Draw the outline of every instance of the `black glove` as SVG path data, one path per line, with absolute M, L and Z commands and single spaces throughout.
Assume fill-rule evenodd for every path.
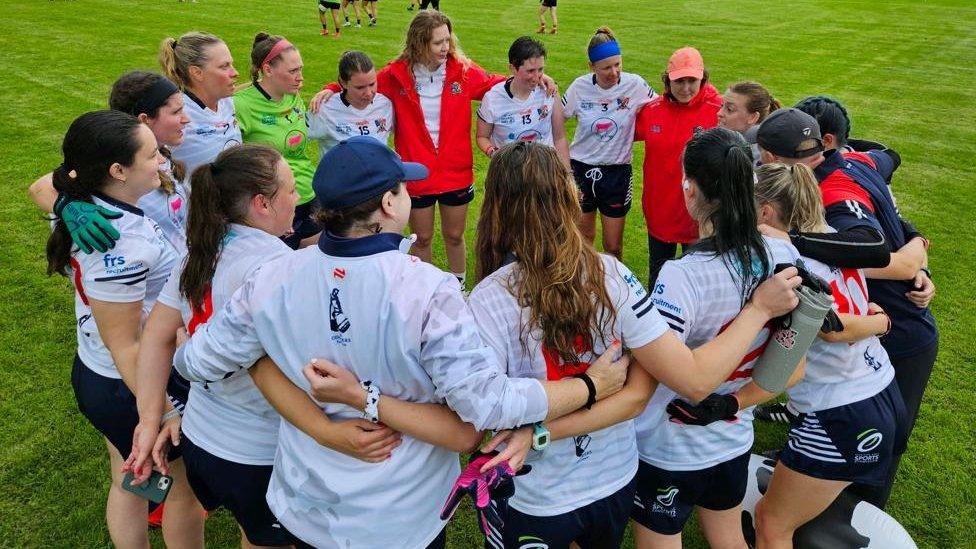
M 701 426 L 707 425 L 719 420 L 732 421 L 736 419 L 739 408 L 739 402 L 733 394 L 717 394 L 713 393 L 696 405 L 679 398 L 672 400 L 666 408 L 670 421 L 681 424 Z
M 801 279 L 801 285 L 805 286 L 819 293 L 832 294 L 832 289 L 827 281 L 812 273 L 806 269 L 802 261 L 798 261 L 794 264 L 785 263 L 777 264 L 773 271 L 777 273 L 789 267 L 797 267 Z M 822 325 L 821 331 L 826 333 L 843 331 L 844 327 L 841 321 L 834 311 L 830 310 L 827 314 Z M 774 325 L 780 327 L 789 315 L 788 314 L 774 319 Z

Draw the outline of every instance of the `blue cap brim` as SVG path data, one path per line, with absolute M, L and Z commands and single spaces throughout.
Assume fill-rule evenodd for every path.
M 423 164 L 412 162 L 403 162 L 404 180 L 407 181 L 412 181 L 425 179 L 428 177 L 429 173 L 428 169 Z

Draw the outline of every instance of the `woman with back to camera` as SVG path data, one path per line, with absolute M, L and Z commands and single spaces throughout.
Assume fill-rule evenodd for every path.
M 642 206 L 648 233 L 649 257 L 649 286 L 653 288 L 658 274 L 665 261 L 675 258 L 678 244 L 686 246 L 699 239 L 697 222 L 689 216 L 682 197 L 682 182 L 681 155 L 685 145 L 695 132 L 715 127 L 718 122 L 717 114 L 722 106 L 721 96 L 711 84 L 701 54 L 694 47 L 684 47 L 673 53 L 663 74 L 664 93 L 640 112 L 637 122 L 635 139 L 645 141 Z
M 262 143 L 271 146 L 282 154 L 293 172 L 299 196 L 291 232 L 284 237 L 285 244 L 294 249 L 313 242 L 320 229 L 312 218 L 316 205 L 310 181 L 315 167 L 310 157 L 307 120 L 304 102 L 299 94 L 303 84 L 303 63 L 300 53 L 294 45 L 281 36 L 273 36 L 263 32 L 255 35 L 251 53 L 251 84 L 236 92 L 233 99 L 244 143 Z
M 531 537 L 551 547 L 567 547 L 573 542 L 583 547 L 611 547 L 619 545 L 633 506 L 638 454 L 632 418 L 642 413 L 655 384 L 648 375 L 696 401 L 714 391 L 736 368 L 769 318 L 792 309 L 797 302 L 790 287 L 799 282 L 794 268 L 762 282 L 765 276 L 757 276 L 751 300 L 737 301 L 728 329 L 692 351 L 667 326 L 671 313 L 657 306 L 638 280 L 616 257 L 598 254 L 577 227 L 580 213 L 570 174 L 552 148 L 521 142 L 507 145 L 493 157 L 486 180 L 485 200 L 478 228 L 477 273 L 481 280 L 467 300 L 476 325 L 509 376 L 555 381 L 585 373 L 594 357 L 620 340 L 637 361 L 631 365 L 627 384 L 621 392 L 567 417 L 533 425 L 499 437 L 487 449 L 504 440 L 509 444 L 496 461 L 535 445 L 528 461 L 534 467 L 528 475 L 517 477 L 502 533 L 506 547 L 517 545 L 517 540 Z M 553 442 L 541 446 L 533 441 L 533 434 L 548 431 Z
M 64 220 L 57 220 L 47 245 L 48 273 L 68 276 L 74 281 L 77 341 L 78 347 L 72 370 L 72 383 L 79 410 L 107 440 L 112 478 L 106 506 L 106 518 L 112 543 L 121 548 L 149 548 L 146 499 L 122 489 L 122 456 L 130 454 L 133 430 L 138 421 L 135 394 L 137 387 L 136 371 L 142 325 L 166 279 L 178 261 L 178 254 L 156 226 L 136 205 L 141 197 L 158 189 L 161 157 L 152 131 L 133 116 L 117 111 L 100 111 L 83 114 L 73 122 L 66 133 L 62 148 L 65 161 L 53 172 L 54 189 L 70 200 L 96 205 L 112 213 L 112 224 L 121 235 L 114 249 L 104 254 L 88 254 L 74 247 Z M 173 484 L 168 497 L 163 524 L 164 539 L 171 547 L 202 547 L 203 514 L 187 483 L 180 461 L 172 467 Z M 168 423 L 179 413 L 170 403 L 163 404 L 170 410 L 161 418 Z M 164 389 L 173 394 L 177 389 L 170 383 Z M 179 457 L 178 448 L 169 457 Z
M 726 128 L 741 133 L 751 147 L 755 166 L 759 166 L 761 162 L 759 149 L 755 139 L 759 125 L 770 113 L 780 108 L 780 104 L 761 83 L 749 81 L 742 81 L 729 86 L 722 98 L 722 107 L 718 113 L 718 126 Z
M 562 113 L 555 114 L 554 124 L 560 116 L 577 118 L 577 124 L 569 155 L 571 168 L 579 192 L 582 211 L 581 231 L 591 244 L 596 238 L 596 216 L 599 211 L 602 230 L 603 251 L 621 259 L 625 218 L 631 207 L 632 193 L 632 154 L 637 114 L 657 96 L 641 76 L 622 71 L 622 51 L 613 33 L 608 27 L 600 27 L 590 39 L 587 52 L 591 72 L 575 79 L 567 89 L 563 99 Z

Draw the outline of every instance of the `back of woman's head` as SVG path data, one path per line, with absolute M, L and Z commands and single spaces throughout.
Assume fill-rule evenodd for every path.
M 251 81 L 256 83 L 259 79 L 263 65 L 266 59 L 273 66 L 279 59 L 281 54 L 287 51 L 296 49 L 294 45 L 289 45 L 280 49 L 272 59 L 267 59 L 273 48 L 284 39 L 282 36 L 274 35 L 270 35 L 264 32 L 260 32 L 255 35 L 250 56 L 251 65 L 250 70 Z
M 111 181 L 110 168 L 114 165 L 131 166 L 139 149 L 138 128 L 143 125 L 134 116 L 118 111 L 106 110 L 85 113 L 74 120 L 67 130 L 62 144 L 63 162 L 52 173 L 54 189 L 73 201 L 90 201 L 93 194 L 102 190 Z M 47 244 L 48 274 L 58 273 L 66 274 L 72 246 L 70 235 L 63 221 L 58 219 Z
M 749 113 L 758 113 L 759 117 L 756 123 L 760 123 L 772 112 L 780 108 L 780 104 L 762 84 L 751 81 L 742 81 L 734 84 L 730 86 L 729 90 L 733 93 L 746 97 L 746 108 Z
M 699 195 L 689 206 L 689 213 L 710 236 L 707 247 L 717 254 L 731 254 L 734 267 L 741 273 L 744 289 L 750 289 L 769 274 L 769 264 L 765 245 L 757 227 L 757 215 L 754 194 L 754 176 L 752 151 L 739 132 L 721 128 L 713 128 L 697 134 L 686 145 L 683 156 L 684 175 L 696 185 Z
M 808 114 L 816 119 L 820 127 L 821 135 L 830 134 L 835 135 L 837 148 L 841 148 L 847 144 L 852 125 L 848 112 L 842 103 L 831 97 L 821 95 L 804 98 L 796 104 L 795 108 Z
M 590 39 L 586 50 L 590 50 L 604 43 L 605 43 L 617 40 L 612 30 L 606 26 L 600 26 L 594 33 Z
M 427 64 L 430 59 L 430 44 L 433 39 L 434 31 L 438 28 L 446 25 L 450 36 L 449 56 L 465 65 L 469 63 L 461 49 L 453 30 L 453 26 L 450 19 L 441 12 L 434 10 L 420 10 L 411 21 L 406 34 L 404 48 L 398 59 L 405 60 L 410 66 Z
M 278 177 L 278 164 L 282 156 L 277 150 L 265 145 L 246 144 L 229 148 L 220 153 L 213 162 L 199 166 L 193 173 L 187 224 L 187 260 L 180 282 L 180 291 L 195 308 L 203 303 L 207 289 L 213 277 L 223 242 L 231 223 L 243 224 L 247 223 L 252 198 L 259 194 L 272 199 L 279 190 Z
M 160 47 L 159 60 L 164 75 L 185 90 L 190 87 L 191 81 L 189 70 L 191 66 L 204 67 L 208 61 L 208 47 L 223 43 L 219 38 L 211 34 L 192 30 L 176 39 L 168 37 L 163 40 Z
M 110 92 L 108 108 L 135 116 L 143 114 L 152 119 L 156 118 L 168 97 L 161 97 L 168 90 L 175 90 L 175 84 L 161 74 L 147 71 L 134 70 L 124 74 L 115 81 Z M 172 158 L 171 151 L 166 147 L 160 145 L 160 153 L 170 161 L 172 177 L 178 180 L 182 180 L 186 174 L 183 163 Z M 170 195 L 175 191 L 175 183 L 169 174 L 161 171 L 161 188 Z
M 374 64 L 370 57 L 364 52 L 355 50 L 351 50 L 343 53 L 339 59 L 338 68 L 338 74 L 340 82 L 348 82 L 354 74 L 363 73 L 367 73 L 375 68 Z
M 583 238 L 577 226 L 581 214 L 576 188 L 571 175 L 553 148 L 530 142 L 515 142 L 502 147 L 493 155 L 485 181 L 485 196 L 476 236 L 476 277 L 481 280 L 503 265 L 513 253 L 517 259 L 518 266 L 511 290 L 521 306 L 528 307 L 530 314 L 527 324 L 522 327 L 522 345 L 526 347 L 530 330 L 539 329 L 543 346 L 555 350 L 567 362 L 578 361 L 577 339 L 582 337 L 583 348 L 591 347 L 593 332 L 608 337 L 616 313 L 605 288 L 603 263 L 590 243 Z
M 759 205 L 769 204 L 776 208 L 781 220 L 789 230 L 795 230 L 803 232 L 825 232 L 828 226 L 825 220 L 823 204 L 818 183 L 811 169 L 802 163 L 788 165 L 779 163 L 761 165 L 756 171 L 757 177 L 755 187 L 756 200 Z

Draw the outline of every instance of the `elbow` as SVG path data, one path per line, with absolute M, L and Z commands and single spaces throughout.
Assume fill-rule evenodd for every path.
M 624 420 L 636 419 L 635 418 L 641 415 L 646 408 L 651 396 L 651 392 L 646 394 L 637 395 L 628 402 L 626 418 L 625 416 Z
M 708 385 L 700 383 L 696 383 L 696 384 L 683 388 L 683 390 L 679 391 L 680 395 L 692 402 L 698 403 L 708 397 L 717 387 L 719 385 Z
M 465 428 L 463 432 L 458 435 L 455 442 L 449 449 L 455 452 L 466 454 L 474 453 L 479 447 L 484 437 L 483 432 L 475 429 L 469 424 L 465 424 Z

